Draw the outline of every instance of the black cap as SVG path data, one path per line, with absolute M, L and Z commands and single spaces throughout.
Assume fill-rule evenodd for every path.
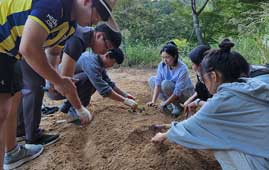
M 98 25 L 97 25 L 95 29 L 96 32 L 101 32 L 105 33 L 105 37 L 107 41 L 108 39 L 112 44 L 114 48 L 118 48 L 120 45 L 122 40 L 122 36 L 120 32 L 116 32 L 110 27 L 105 23 L 103 23 Z
M 113 49 L 108 50 L 108 52 L 107 52 L 110 57 L 115 59 L 117 63 L 118 64 L 122 64 L 122 63 L 124 60 L 124 56 L 123 52 L 120 48 L 117 48 Z
M 209 46 L 205 45 L 200 45 L 191 50 L 190 54 L 189 52 L 189 57 L 193 63 L 197 64 L 195 65 L 200 65 L 200 64 L 202 61 L 205 55 L 205 52 L 209 50 L 210 48 Z

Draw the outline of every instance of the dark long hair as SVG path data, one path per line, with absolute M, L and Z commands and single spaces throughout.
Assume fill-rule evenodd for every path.
M 173 41 L 169 41 L 166 45 L 164 45 L 160 52 L 160 54 L 163 52 L 165 52 L 174 58 L 174 65 L 177 65 L 178 61 L 179 55 L 178 49 L 176 45 Z
M 234 47 L 234 43 L 232 42 L 228 39 L 224 39 L 219 45 L 219 49 L 214 49 L 210 50 L 208 54 L 206 55 L 201 64 L 201 73 L 203 74 L 214 70 L 220 72 L 222 75 L 223 82 L 232 82 L 239 81 L 240 76 L 248 76 L 250 67 L 248 63 L 245 59 L 240 53 L 233 51 L 231 51 L 231 48 Z

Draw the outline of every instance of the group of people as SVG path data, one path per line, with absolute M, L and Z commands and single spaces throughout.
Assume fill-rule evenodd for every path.
M 168 112 L 172 115 L 186 113 L 188 114 L 187 119 L 179 122 L 172 122 L 171 127 L 167 132 L 163 133 L 159 132 L 152 138 L 152 142 L 157 143 L 161 143 L 166 139 L 174 143 L 193 149 L 205 149 L 213 151 L 215 157 L 221 166 L 223 170 L 265 170 L 269 169 L 269 145 L 267 145 L 269 129 L 269 68 L 261 66 L 250 65 L 240 53 L 231 50 L 234 45 L 229 39 L 225 39 L 219 44 L 219 48 L 213 49 L 205 45 L 201 45 L 195 48 L 188 54 L 192 62 L 192 69 L 196 72 L 197 78 L 197 82 L 194 91 L 190 82 L 190 78 L 186 70 L 186 66 L 179 60 L 177 53 L 173 53 L 171 48 L 177 48 L 169 42 L 161 51 L 162 62 L 159 64 L 156 77 L 150 77 L 149 82 L 150 88 L 154 89 L 152 101 L 147 104 L 154 107 L 158 96 L 162 102 L 159 107 L 163 112 Z M 177 106 L 182 102 L 180 113 Z
M 112 17 L 112 10 L 116 0 L 56 0 L 52 2 L 48 0 L 0 0 L 0 113 L 0 169 L 14 169 L 40 155 L 44 151 L 44 146 L 56 142 L 59 138 L 59 134 L 50 134 L 40 127 L 42 102 L 44 95 L 43 86 L 48 88 L 48 96 L 53 100 L 59 100 L 66 99 L 60 111 L 67 113 L 71 116 L 80 120 L 81 124 L 87 124 L 93 119 L 93 115 L 87 108 L 93 95 L 96 91 L 101 95 L 123 103 L 134 110 L 137 108 L 135 97 L 119 88 L 108 76 L 106 69 L 123 62 L 125 56 L 120 48 L 122 37 L 117 24 Z M 189 56 L 192 62 L 192 68 L 197 74 L 197 83 L 194 89 L 187 67 L 180 58 L 178 49 L 175 43 L 171 41 L 164 45 L 160 52 L 162 60 L 158 66 L 157 75 L 149 78 L 149 85 L 153 92 L 152 100 L 146 104 L 150 107 L 157 107 L 158 96 L 162 102 L 159 107 L 162 112 L 169 113 L 176 117 L 184 112 L 189 113 L 190 117 L 182 122 L 173 122 L 168 132 L 156 134 L 152 139 L 153 142 L 161 142 L 167 139 L 187 147 L 197 149 L 212 149 L 223 169 L 269 169 L 269 149 L 267 144 L 269 127 L 268 111 L 269 107 L 269 85 L 268 70 L 249 66 L 246 60 L 238 52 L 230 51 L 234 44 L 226 38 L 219 46 L 219 49 L 212 49 L 202 44 L 191 51 Z M 15 137 L 22 137 L 26 144 L 18 144 Z M 262 69 L 262 75 L 258 71 Z
M 59 134 L 48 134 L 45 130 L 40 128 L 42 100 L 44 95 L 43 87 L 48 84 L 51 97 L 57 99 L 67 98 L 66 104 L 69 105 L 66 110 L 71 114 L 76 115 L 82 124 L 87 124 L 93 119 L 93 115 L 86 107 L 89 103 L 91 94 L 92 95 L 96 89 L 100 94 L 122 102 L 126 105 L 134 109 L 137 105 L 133 96 L 121 90 L 110 79 L 106 73 L 106 68 L 112 67 L 116 63 L 120 64 L 124 61 L 124 56 L 120 46 L 122 37 L 117 24 L 112 17 L 112 9 L 116 1 L 110 0 L 57 0 L 52 2 L 49 0 L 23 0 L 19 1 L 1 0 L 0 5 L 0 111 L 0 169 L 13 169 L 18 167 L 24 163 L 33 159 L 40 155 L 44 151 L 44 146 L 53 143 L 59 139 Z M 18 144 L 15 137 L 22 137 L 26 144 Z M 99 24 L 94 28 L 89 26 Z M 86 50 L 92 48 L 92 53 Z

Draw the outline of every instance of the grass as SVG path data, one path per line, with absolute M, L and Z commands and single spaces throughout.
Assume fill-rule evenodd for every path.
M 128 46 L 123 46 L 123 49 L 126 56 L 126 58 L 123 64 L 123 66 L 133 67 L 146 68 L 156 68 L 156 67 L 161 60 L 161 58 L 159 52 L 162 46 L 162 45 L 159 46 L 147 45 L 140 43 L 136 44 L 128 44 Z M 267 47 L 265 46 L 263 42 L 252 38 L 241 37 L 243 38 L 241 38 L 237 40 L 232 40 L 235 42 L 235 46 L 233 50 L 238 52 L 241 54 L 246 58 L 249 63 L 254 64 L 268 64 L 269 62 L 269 46 Z M 191 62 L 188 57 L 188 54 L 194 45 L 190 45 L 186 47 L 181 51 L 180 59 L 181 58 L 182 59 L 184 63 L 188 65 L 189 68 L 191 68 Z M 212 44 L 211 46 L 213 47 L 217 47 L 217 44 Z
M 159 47 L 151 46 L 146 46 L 141 44 L 137 44 L 135 45 L 131 45 L 124 48 L 123 48 L 126 55 L 126 58 L 123 65 L 126 66 L 132 67 L 133 66 L 146 66 L 151 68 L 155 67 L 159 63 L 161 59 L 159 53 Z
M 249 63 L 254 64 L 268 64 L 269 62 L 269 46 L 265 46 L 267 45 L 263 43 L 262 40 L 250 38 L 244 37 L 236 41 L 236 46 L 235 50 L 237 50 L 246 58 Z
M 159 63 L 160 63 L 161 59 L 159 52 L 160 52 L 162 46 L 155 46 L 139 44 L 135 44 L 137 45 L 131 45 L 127 47 L 123 47 L 124 52 L 126 56 L 126 58 L 123 64 L 123 66 L 134 67 L 153 68 L 156 68 Z M 185 55 L 180 55 L 180 57 L 189 67 L 191 64 L 191 63 L 187 56 Z

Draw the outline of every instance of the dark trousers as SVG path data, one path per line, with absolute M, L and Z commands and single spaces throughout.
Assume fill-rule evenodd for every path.
M 86 74 L 82 71 L 80 71 L 76 70 L 75 74 L 73 77 L 78 80 L 75 84 L 77 89 L 78 95 L 83 106 L 85 106 L 85 107 L 89 105 L 91 97 L 95 92 L 96 90 L 88 78 Z M 55 92 L 57 93 L 48 93 L 48 97 L 53 100 L 60 100 L 65 99 L 65 97 L 61 95 L 62 94 Z M 65 105 L 69 105 L 70 108 L 71 106 L 71 105 L 69 101 L 67 101 L 66 100 Z
M 87 73 L 81 72 L 74 75 L 74 77 L 80 81 L 76 82 L 77 91 L 81 102 L 84 107 L 85 105 L 85 107 L 89 105 L 91 97 L 95 92 L 96 90 L 88 78 L 86 74 Z
M 32 142 L 40 137 L 41 133 L 42 133 L 39 127 L 41 119 L 41 110 L 44 93 L 43 89 L 42 88 L 45 84 L 45 80 L 38 74 L 23 60 L 24 61 L 20 61 L 22 71 L 23 83 L 22 95 L 23 95 L 21 103 L 18 112 L 18 117 L 17 136 L 25 135 L 26 137 L 26 141 L 28 142 Z

